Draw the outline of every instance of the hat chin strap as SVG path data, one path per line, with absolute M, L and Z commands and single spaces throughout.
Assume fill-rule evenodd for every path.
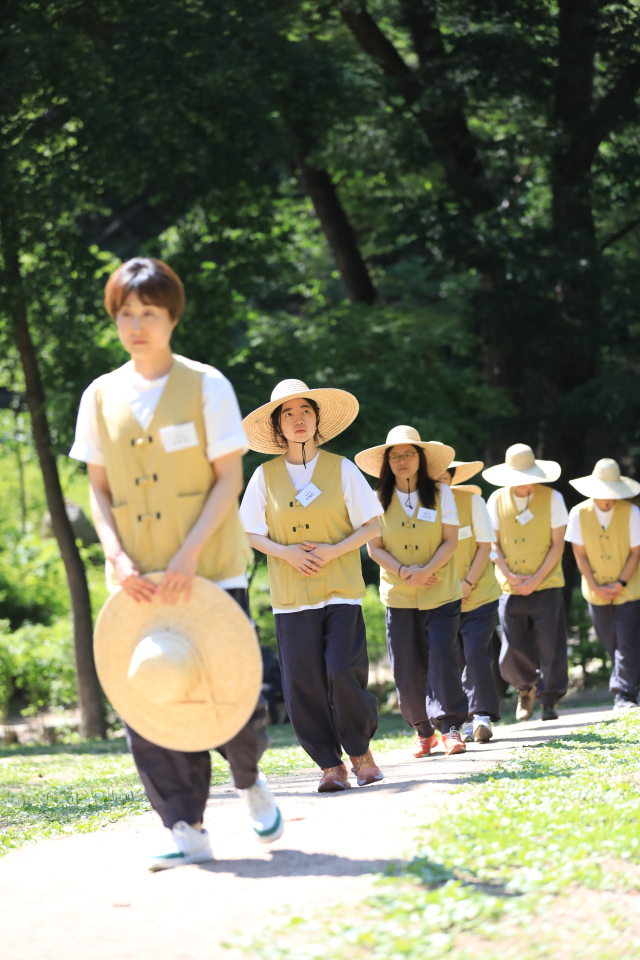
M 292 441 L 302 446 L 302 460 L 304 469 L 306 470 L 306 456 L 305 445 L 307 441 L 299 442 L 301 441 Z

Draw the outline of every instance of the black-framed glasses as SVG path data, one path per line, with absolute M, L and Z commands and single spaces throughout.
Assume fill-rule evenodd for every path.
M 402 454 L 393 454 L 389 456 L 389 461 L 395 464 L 397 464 L 402 461 L 407 462 L 417 455 L 416 450 L 411 452 L 406 452 Z

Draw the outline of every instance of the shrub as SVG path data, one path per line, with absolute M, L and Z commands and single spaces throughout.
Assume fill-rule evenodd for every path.
M 28 704 L 23 713 L 33 713 L 45 708 L 68 707 L 76 704 L 77 692 L 71 622 L 66 618 L 59 618 L 50 625 L 26 623 L 16 631 L 11 632 L 9 620 L 0 620 L 0 707 L 5 716 L 8 712 L 12 701 L 19 699 Z

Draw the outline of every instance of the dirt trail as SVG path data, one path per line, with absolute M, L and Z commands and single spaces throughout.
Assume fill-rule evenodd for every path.
M 111 830 L 88 835 L 65 837 L 22 848 L 0 859 L 0 953 L 5 960 L 231 960 L 245 955 L 222 946 L 235 933 L 258 933 L 295 914 L 336 902 L 360 902 L 382 870 L 413 854 L 415 826 L 451 813 L 462 798 L 447 795 L 471 774 L 507 759 L 517 750 L 545 742 L 610 716 L 608 707 L 564 711 L 558 721 L 544 724 L 540 721 L 496 728 L 494 741 L 485 746 L 469 745 L 467 755 L 447 759 L 441 752 L 424 761 L 408 761 L 405 750 L 380 756 L 386 780 L 380 784 L 335 795 L 316 794 L 317 775 L 311 772 L 270 779 L 286 821 L 284 837 L 269 848 L 260 847 L 248 833 L 244 808 L 230 787 L 213 788 L 206 819 L 217 861 L 152 875 L 145 870 L 145 855 L 164 843 L 164 832 L 153 814 L 134 817 Z

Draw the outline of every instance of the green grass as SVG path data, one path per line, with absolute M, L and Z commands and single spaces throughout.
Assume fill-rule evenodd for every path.
M 532 931 L 522 944 L 519 956 L 566 956 L 553 950 L 553 933 L 538 954 L 528 941 L 545 928 L 535 918 L 545 914 L 557 896 L 582 889 L 620 891 L 640 888 L 640 754 L 640 717 L 633 715 L 600 724 L 547 745 L 526 750 L 510 764 L 472 778 L 472 785 L 461 788 L 470 795 L 452 816 L 441 817 L 434 826 L 420 828 L 416 836 L 416 858 L 397 876 L 382 879 L 375 895 L 348 921 L 340 910 L 328 915 L 294 919 L 269 942 L 253 942 L 247 947 L 252 955 L 279 960 L 285 957 L 353 960 L 366 957 L 380 960 L 496 957 L 495 938 L 506 928 Z M 596 915 L 593 923 L 607 924 L 607 917 Z
M 150 809 L 123 737 L 105 742 L 91 741 L 71 746 L 0 748 L 0 855 L 25 843 L 64 834 L 89 832 L 103 828 L 121 819 Z M 313 768 L 313 763 L 299 745 L 289 724 L 269 729 L 270 745 L 259 764 L 266 775 L 282 775 Z M 406 726 L 401 718 L 389 717 L 382 720 L 375 747 L 377 752 L 384 752 L 409 742 Z M 212 785 L 229 783 L 228 764 L 214 751 L 212 755 Z

